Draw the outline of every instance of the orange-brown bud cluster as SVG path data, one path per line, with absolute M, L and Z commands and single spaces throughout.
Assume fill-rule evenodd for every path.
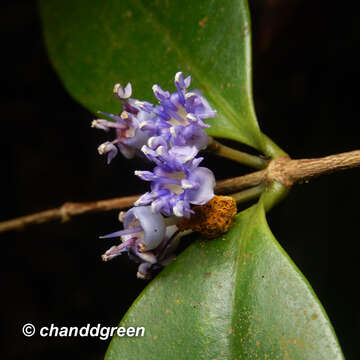
M 233 218 L 237 213 L 236 203 L 233 198 L 226 196 L 219 196 L 215 195 L 211 200 L 204 205 L 196 206 L 192 208 L 195 212 L 190 219 L 186 219 L 177 224 L 180 231 L 191 229 L 192 230 L 200 233 L 210 239 L 215 238 L 226 232 L 233 223 Z

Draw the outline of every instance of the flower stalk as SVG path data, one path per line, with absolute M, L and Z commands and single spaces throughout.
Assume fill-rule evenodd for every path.
M 257 169 L 265 169 L 269 161 L 259 156 L 249 154 L 232 148 L 222 144 L 216 140 L 210 137 L 209 140 L 209 144 L 207 150 L 208 150 L 217 155 L 234 161 L 247 166 Z
M 234 193 L 230 195 L 238 204 L 241 203 L 247 202 L 254 199 L 259 198 L 263 192 L 265 190 L 266 186 L 265 184 L 261 184 L 251 188 L 235 193 Z

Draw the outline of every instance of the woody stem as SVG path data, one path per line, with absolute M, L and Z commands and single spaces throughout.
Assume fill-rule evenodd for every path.
M 242 176 L 216 182 L 215 193 L 220 194 L 234 194 L 236 201 L 245 201 L 257 197 L 262 192 L 264 185 L 272 183 L 279 183 L 289 188 L 296 183 L 300 183 L 311 179 L 320 175 L 352 168 L 360 166 L 360 150 L 348 152 L 315 159 L 306 159 L 296 160 L 285 157 L 280 157 L 270 161 L 268 165 L 265 169 Z M 6 221 L 0 222 L 0 233 L 23 228 L 31 224 L 41 223 L 59 219 L 65 221 L 76 215 L 113 210 L 118 210 L 130 208 L 140 195 L 81 203 L 74 203 L 68 202 L 57 208 L 29 215 Z

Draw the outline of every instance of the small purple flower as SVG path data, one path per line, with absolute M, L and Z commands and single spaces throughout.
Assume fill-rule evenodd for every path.
M 202 205 L 211 200 L 214 195 L 215 178 L 212 172 L 208 168 L 198 166 L 203 158 L 193 158 L 189 161 L 183 163 L 176 158 L 172 161 L 159 162 L 152 172 L 148 171 L 135 171 L 135 174 L 144 180 L 151 182 L 151 191 L 144 194 L 135 202 L 135 206 L 151 204 L 151 208 L 154 213 L 160 212 L 167 216 L 185 217 L 189 218 L 192 212 L 190 205 Z
M 155 163 L 160 166 L 170 169 L 176 170 L 182 167 L 186 163 L 194 159 L 199 151 L 197 147 L 193 146 L 173 146 L 169 147 L 166 141 L 161 137 L 153 137 L 148 140 L 148 145 L 144 145 L 141 150 L 146 156 L 149 160 Z
M 175 257 L 175 252 L 179 244 L 179 242 L 182 236 L 186 235 L 188 231 L 180 232 L 175 224 L 170 226 L 167 226 L 165 236 L 163 240 L 158 247 L 151 252 L 155 257 L 156 262 L 150 262 L 141 257 L 133 251 L 131 250 L 128 252 L 129 258 L 135 262 L 140 264 L 137 273 L 137 277 L 143 279 L 148 279 L 152 277 L 153 271 L 160 269 L 169 264 Z
M 120 237 L 122 243 L 117 246 L 113 246 L 102 255 L 104 262 L 122 254 L 126 251 L 131 259 L 140 264 L 138 272 L 138 277 L 145 278 L 149 276 L 152 269 L 159 268 L 169 261 L 173 254 L 176 248 L 176 243 L 170 241 L 178 231 L 177 227 L 173 224 L 176 220 L 169 218 L 165 220 L 161 214 L 154 214 L 149 206 L 140 206 L 131 209 L 125 213 L 121 213 L 121 219 L 124 224 L 124 229 L 101 237 L 108 238 Z M 166 221 L 170 225 L 166 226 Z
M 163 239 L 165 232 L 165 225 L 163 217 L 161 214 L 156 214 L 151 211 L 150 207 L 142 206 L 138 207 L 135 207 L 126 212 L 123 216 L 124 229 L 101 237 L 104 238 L 120 237 L 123 242 L 118 248 L 117 250 L 121 252 L 128 250 L 128 246 L 135 247 L 140 252 L 148 251 L 157 247 Z
M 128 83 L 124 89 L 120 83 L 116 84 L 115 85 L 113 91 L 115 96 L 123 100 L 129 98 L 131 98 L 130 97 L 132 93 L 132 88 L 131 83 Z
M 129 82 L 125 88 L 125 90 L 120 84 L 116 84 L 114 88 L 114 95 L 122 101 L 124 110 L 120 115 L 116 115 L 104 112 L 100 112 L 113 121 L 98 118 L 92 122 L 92 127 L 98 128 L 107 132 L 111 129 L 115 130 L 116 137 L 112 142 L 107 141 L 99 146 L 98 150 L 100 154 L 107 154 L 107 162 L 110 163 L 112 159 L 116 156 L 119 151 L 128 159 L 133 158 L 136 153 L 147 141 L 150 135 L 147 131 L 140 128 L 139 125 L 145 121 L 151 121 L 154 115 L 137 107 L 135 99 L 129 99 L 132 91 L 131 85 Z
M 155 119 L 146 119 L 140 124 L 140 128 L 148 131 L 153 136 L 160 136 L 170 143 L 170 145 L 179 145 L 177 146 L 191 145 L 195 146 L 200 150 L 206 148 L 208 143 L 208 137 L 203 128 L 210 127 L 202 120 L 216 116 L 216 111 L 211 108 L 208 102 L 199 90 L 194 90 L 187 93 L 187 89 L 190 85 L 191 81 L 191 77 L 184 78 L 183 73 L 179 71 L 175 76 L 175 86 L 178 90 L 172 94 L 157 85 L 152 86 L 155 97 L 159 100 L 159 105 L 155 106 L 144 105 L 138 104 L 141 109 L 155 115 Z

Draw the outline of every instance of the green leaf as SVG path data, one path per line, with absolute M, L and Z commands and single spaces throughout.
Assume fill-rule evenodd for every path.
M 126 337 L 114 337 L 106 355 L 106 360 L 127 359 L 284 359 L 330 360 L 344 359 L 332 327 L 319 301 L 308 283 L 274 238 L 267 224 L 263 204 L 260 202 L 237 216 L 236 223 L 229 232 L 222 237 L 212 241 L 194 243 L 171 264 L 161 272 L 143 292 L 124 317 L 121 326 L 144 326 L 146 330 L 144 338 Z
M 251 76 L 251 40 L 249 15 L 247 1 L 183 0 L 106 0 L 39 0 L 40 10 L 43 21 L 45 38 L 51 59 L 55 67 L 69 92 L 82 104 L 94 112 L 98 110 L 119 113 L 120 104 L 112 97 L 112 88 L 114 84 L 132 82 L 134 91 L 134 97 L 154 102 L 151 86 L 155 83 L 166 89 L 174 90 L 173 78 L 176 72 L 181 70 L 193 77 L 193 88 L 200 87 L 219 114 L 210 122 L 212 126 L 208 134 L 221 137 L 234 139 L 261 150 L 262 141 L 253 106 Z

